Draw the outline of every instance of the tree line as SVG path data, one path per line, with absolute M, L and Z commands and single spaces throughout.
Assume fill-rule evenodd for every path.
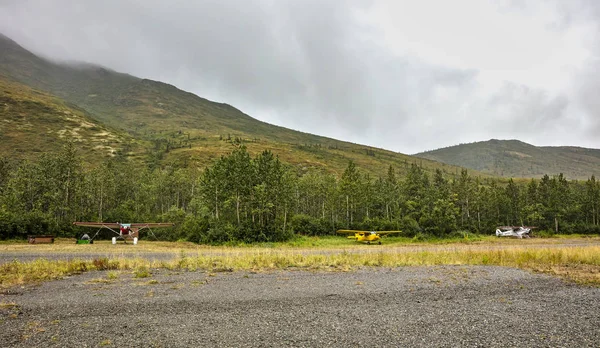
M 439 169 L 430 174 L 414 163 L 404 177 L 397 177 L 393 166 L 376 178 L 362 171 L 351 161 L 342 175 L 313 171 L 298 173 L 267 150 L 253 157 L 243 145 L 206 168 L 135 167 L 122 158 L 111 158 L 92 168 L 86 168 L 73 145 L 69 144 L 61 152 L 43 154 L 38 160 L 15 163 L 0 158 L 0 239 L 23 238 L 30 234 L 50 234 L 73 237 L 85 232 L 71 225 L 73 221 L 132 222 L 173 222 L 177 225 L 171 230 L 159 234 L 160 238 L 175 240 L 179 239 L 202 243 L 285 241 L 295 234 L 314 235 L 334 234 L 338 228 L 374 230 L 402 230 L 405 236 L 427 235 L 446 236 L 462 232 L 492 234 L 498 225 L 534 225 L 541 229 L 562 233 L 600 233 L 600 185 L 593 175 L 586 181 L 569 181 L 562 175 L 520 182 L 474 177 L 464 170 L 457 176 L 448 176 Z

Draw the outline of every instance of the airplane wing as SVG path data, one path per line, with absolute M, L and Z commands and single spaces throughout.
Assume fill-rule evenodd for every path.
M 402 231 L 382 231 L 380 232 L 376 231 L 376 234 L 381 235 L 393 234 L 402 233 Z
M 174 223 L 132 223 L 130 224 L 131 228 L 136 228 L 140 229 L 147 228 L 161 228 L 174 226 Z
M 534 226 L 498 226 L 497 229 L 506 230 L 515 230 L 520 228 L 527 229 L 535 229 L 538 227 Z
M 351 230 L 338 230 L 335 232 L 342 234 L 347 234 L 364 233 L 369 233 L 369 231 Z
M 338 230 L 335 232 L 342 234 L 346 234 L 365 233 L 369 233 L 373 232 L 380 235 L 393 234 L 398 233 L 402 233 L 402 231 L 373 231 L 353 230 Z
M 121 226 L 117 223 L 112 223 L 92 222 L 73 222 L 74 225 L 86 227 L 92 227 L 103 228 L 101 227 L 110 228 L 118 228 Z

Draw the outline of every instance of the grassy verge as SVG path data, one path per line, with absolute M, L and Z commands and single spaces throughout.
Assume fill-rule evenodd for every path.
M 167 261 L 152 261 L 140 258 L 105 258 L 89 260 L 52 261 L 41 259 L 31 262 L 14 262 L 0 265 L 0 287 L 4 288 L 50 280 L 93 270 L 130 270 L 137 274 L 153 269 L 163 268 L 174 270 L 200 270 L 214 272 L 237 271 L 241 270 L 264 271 L 283 269 L 292 269 L 346 271 L 364 267 L 430 266 L 435 265 L 493 265 L 513 267 L 560 276 L 579 283 L 600 286 L 600 246 L 595 246 L 563 248 L 522 248 L 495 250 L 472 250 L 467 247 L 441 251 L 418 251 L 397 253 L 383 250 L 376 253 L 342 253 L 307 255 L 288 250 L 262 250 L 251 253 L 233 254 L 221 256 L 187 256 L 183 253 L 173 260 Z
M 271 243 L 253 243 L 249 244 L 241 242 L 229 244 L 225 246 L 242 247 L 253 247 L 276 248 L 297 248 L 314 247 L 325 248 L 330 247 L 334 248 L 341 247 L 360 247 L 362 243 L 357 243 L 352 240 L 340 235 L 328 236 L 307 236 L 297 235 L 290 240 L 285 242 Z M 440 238 L 431 236 L 406 237 L 400 236 L 387 236 L 382 238 L 382 243 L 386 245 L 402 245 L 425 244 L 441 244 L 464 243 L 470 243 L 484 241 L 491 241 L 497 237 L 469 234 L 465 236 Z
M 29 244 L 25 241 L 0 241 L 0 253 L 9 253 L 14 252 L 25 253 L 29 252 L 42 253 L 48 252 L 59 253 L 93 253 L 97 252 L 118 254 L 125 252 L 159 252 L 172 253 L 182 251 L 201 251 L 231 252 L 240 253 L 263 249 L 267 250 L 276 249 L 320 248 L 325 249 L 361 249 L 368 246 L 340 236 L 326 236 L 314 237 L 297 235 L 289 241 L 272 243 L 250 243 L 236 242 L 218 246 L 204 245 L 181 241 L 175 242 L 142 240 L 134 247 L 130 241 L 127 245 L 120 241 L 116 245 L 112 245 L 110 240 L 100 240 L 88 245 L 76 245 L 74 239 L 62 238 L 56 239 L 54 244 Z M 465 244 L 478 245 L 516 245 L 539 244 L 560 244 L 567 240 L 575 242 L 579 240 L 587 242 L 600 242 L 600 237 L 596 235 L 557 235 L 547 238 L 515 239 L 484 235 L 467 234 L 452 237 L 440 238 L 429 236 L 419 236 L 415 238 L 396 236 L 387 236 L 382 239 L 383 246 L 373 245 L 368 247 L 376 250 L 392 246 L 393 247 L 428 245 L 461 245 Z

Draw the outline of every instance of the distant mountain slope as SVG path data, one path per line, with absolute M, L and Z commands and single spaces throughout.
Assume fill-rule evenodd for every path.
M 77 144 L 83 157 L 90 161 L 104 157 L 113 156 L 124 151 L 130 151 L 141 148 L 139 144 L 129 140 L 124 133 L 105 126 L 88 116 L 86 112 L 57 98 L 15 82 L 8 81 L 0 77 L 0 155 L 12 158 L 25 158 L 42 152 L 59 150 L 68 140 Z
M 460 166 L 504 177 L 539 177 L 545 174 L 554 175 L 561 173 L 572 179 L 586 179 L 593 175 L 600 176 L 600 150 L 577 147 L 538 147 L 516 140 L 493 140 L 459 145 L 416 154 L 415 156 Z
M 347 165 L 349 160 L 355 161 L 358 166 L 374 174 L 384 174 L 390 164 L 400 172 L 406 171 L 411 163 L 418 163 L 430 172 L 439 168 L 451 175 L 460 172 L 460 168 L 389 151 L 295 131 L 256 120 L 230 105 L 210 101 L 167 84 L 135 77 L 90 64 L 75 64 L 55 63 L 32 54 L 7 37 L 0 35 L 0 77 L 42 91 L 86 111 L 90 117 L 106 125 L 127 133 L 129 138 L 139 144 L 146 144 L 146 157 L 150 160 L 174 163 L 181 165 L 205 165 L 222 155 L 231 152 L 234 146 L 244 143 L 252 154 L 268 149 L 272 151 L 285 161 L 303 169 L 311 167 L 341 173 Z M 26 141 L 33 142 L 40 138 L 33 135 Z
M 169 130 L 192 129 L 203 135 L 217 136 L 232 133 L 241 137 L 257 137 L 278 141 L 306 143 L 328 142 L 339 145 L 339 141 L 291 130 L 261 122 L 226 104 L 213 102 L 164 83 L 135 77 L 90 64 L 84 63 L 63 64 L 51 62 L 36 56 L 5 36 L 0 36 L 0 74 L 25 84 L 60 97 L 83 108 L 105 123 L 114 125 L 132 132 L 151 133 Z

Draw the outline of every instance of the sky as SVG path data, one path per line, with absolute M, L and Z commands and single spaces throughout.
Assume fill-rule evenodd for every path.
M 536 145 L 567 145 L 600 148 L 600 0 L 535 0 L 531 1 L 443 0 L 199 0 L 195 1 L 123 0 L 86 1 L 70 0 L 1 0 L 0 5 L 0 32 L 37 54 L 53 59 L 82 61 L 99 64 L 117 71 L 169 83 L 208 99 L 230 104 L 259 120 L 302 131 L 409 154 L 464 143 L 493 139 L 517 139 Z

